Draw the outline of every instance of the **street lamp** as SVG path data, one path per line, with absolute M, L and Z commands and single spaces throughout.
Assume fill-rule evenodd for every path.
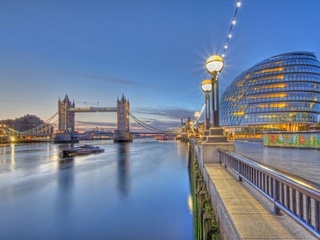
M 213 127 L 218 127 L 219 125 L 219 90 L 218 79 L 218 75 L 221 71 L 223 69 L 224 65 L 223 59 L 218 55 L 213 55 L 208 58 L 206 62 L 206 69 L 208 72 L 212 77 L 212 82 L 211 80 L 212 88 L 212 100 L 213 120 Z
M 197 121 L 200 116 L 200 113 L 201 112 L 198 111 L 194 112 L 194 116 L 196 119 Z
M 199 111 L 195 111 L 197 112 L 194 112 L 194 116 L 196 120 L 195 121 L 195 125 L 194 123 L 195 127 L 195 137 L 198 137 L 198 121 L 200 116 L 200 112 Z
M 209 130 L 210 126 L 210 110 L 209 95 L 212 90 L 212 81 L 208 79 L 202 81 L 201 86 L 202 91 L 205 93 L 205 97 L 206 113 L 206 130 Z

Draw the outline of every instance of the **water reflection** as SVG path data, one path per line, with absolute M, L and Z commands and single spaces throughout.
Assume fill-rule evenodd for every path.
M 11 158 L 10 169 L 13 171 L 15 168 L 15 144 L 11 144 Z
M 106 149 L 104 153 L 85 156 L 77 156 L 73 158 L 60 158 L 59 154 L 62 149 L 71 146 L 62 144 L 51 144 L 15 145 L 15 171 L 10 171 L 11 155 L 11 149 L 10 145 L 0 151 L 0 160 L 4 158 L 5 164 L 0 166 L 0 211 L 1 215 L 0 220 L 0 239 L 178 239 L 191 240 L 193 235 L 192 226 L 192 215 L 187 204 L 187 200 L 190 193 L 186 167 L 186 160 L 183 156 L 184 146 L 178 146 L 172 142 L 160 144 L 155 140 L 143 139 L 130 143 L 113 143 L 89 142 L 95 145 L 99 144 Z
M 68 158 L 60 159 L 59 163 L 59 167 L 60 171 L 58 171 L 58 186 L 57 193 L 58 191 L 57 206 L 58 204 L 60 211 L 64 211 L 68 209 L 72 206 L 72 196 L 71 198 L 74 187 L 74 168 L 73 170 L 74 163 L 74 159 L 75 158 L 72 157 Z
M 177 144 L 177 153 L 179 157 L 179 158 L 184 159 L 185 159 L 185 156 L 188 156 L 188 149 L 189 151 L 188 145 L 184 144 Z
M 69 157 L 67 158 L 61 158 L 59 162 L 59 169 L 62 170 L 68 168 L 70 168 L 74 166 L 74 157 Z
M 129 183 L 130 165 L 130 154 L 129 156 L 130 148 L 130 143 L 119 143 L 118 146 L 118 160 L 117 164 L 118 174 L 118 185 L 119 191 L 123 197 L 127 197 L 129 193 L 130 187 Z

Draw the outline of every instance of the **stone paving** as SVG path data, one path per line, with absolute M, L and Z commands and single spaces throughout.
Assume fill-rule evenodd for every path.
M 276 215 L 273 212 L 273 205 L 259 193 L 251 188 L 244 182 L 240 182 L 219 164 L 205 164 L 203 174 L 208 186 L 208 189 L 222 235 L 222 239 L 230 239 L 234 240 L 239 239 L 306 239 L 311 240 L 317 238 L 310 233 L 288 216 L 284 214 Z
M 291 218 L 285 214 L 277 215 L 273 213 L 273 204 L 260 193 L 244 181 L 239 182 L 232 172 L 227 170 L 221 165 L 217 163 L 205 163 L 200 161 L 201 166 L 203 164 L 202 172 L 208 189 L 222 235 L 222 239 L 309 239 L 318 239 Z M 262 142 L 253 142 L 235 141 L 235 152 L 245 157 L 272 167 L 280 171 L 306 179 L 320 186 L 320 150 L 304 149 L 264 147 Z
M 283 172 L 289 173 L 308 180 L 311 181 L 320 186 L 320 150 L 312 149 L 285 148 L 269 147 L 263 146 L 263 142 L 256 142 L 234 141 L 236 153 L 256 161 L 267 165 Z

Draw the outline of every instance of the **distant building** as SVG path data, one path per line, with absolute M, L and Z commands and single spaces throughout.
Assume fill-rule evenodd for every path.
M 113 137 L 113 132 L 111 131 L 106 131 L 103 129 L 93 128 L 95 129 L 88 131 L 83 132 L 85 133 L 79 134 L 79 137 L 82 139 L 89 139 L 87 140 L 96 139 L 112 139 Z
M 26 114 L 28 115 L 22 116 L 24 117 L 17 118 L 14 120 L 9 119 L 7 120 L 2 120 L 0 121 L 0 125 L 5 125 L 5 127 L 13 129 L 20 132 L 24 132 L 29 131 L 36 134 L 49 134 L 53 133 L 53 129 L 52 125 L 46 123 L 38 117 L 34 115 Z M 34 131 L 30 130 L 34 129 Z
M 15 119 L 14 128 L 16 130 L 22 132 L 29 130 L 38 126 L 44 123 L 45 122 L 38 117 L 34 115 L 30 115 L 28 114 L 22 117 L 18 118 Z
M 15 120 L 11 119 L 6 119 L 8 120 L 0 120 L 0 123 L 1 127 L 6 127 L 14 129 L 15 125 Z
M 253 127 L 258 128 L 262 131 L 274 130 L 291 131 L 309 130 L 310 125 L 317 122 L 317 116 L 320 112 L 320 64 L 314 53 L 306 52 L 292 52 L 271 57 L 262 61 L 240 74 L 229 86 L 222 95 L 220 102 L 220 125 L 224 127 L 235 129 Z

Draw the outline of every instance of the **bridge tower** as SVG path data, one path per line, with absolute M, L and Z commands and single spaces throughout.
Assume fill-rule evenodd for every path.
M 75 112 L 71 112 L 67 110 L 72 107 L 74 108 L 75 107 L 75 103 L 70 101 L 67 94 L 66 94 L 65 98 L 61 101 L 59 97 L 58 106 L 58 119 L 59 117 L 58 130 L 60 132 L 71 133 L 75 131 Z
M 119 101 L 119 97 L 117 100 L 117 130 L 115 130 L 114 135 L 114 142 L 131 142 L 132 140 L 132 135 L 130 134 L 129 123 L 129 119 L 130 106 L 129 101 L 125 98 L 124 93 Z

